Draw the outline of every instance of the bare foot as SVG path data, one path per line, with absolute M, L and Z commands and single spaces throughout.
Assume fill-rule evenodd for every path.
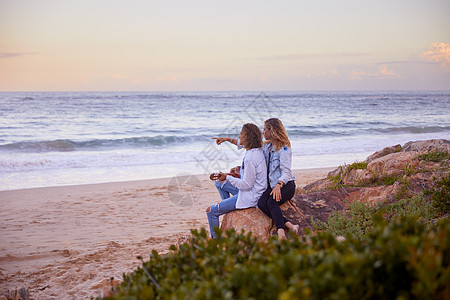
M 300 226 L 299 225 L 295 225 L 288 221 L 288 222 L 285 223 L 286 228 L 293 231 L 296 234 L 294 235 L 298 235 L 300 230 Z
M 299 235 L 300 227 L 299 225 L 293 225 L 292 231 L 296 234 L 295 235 L 299 236 L 297 235 Z
M 278 238 L 279 241 L 287 239 L 285 232 L 285 230 L 281 228 L 282 229 L 279 229 L 277 230 Z

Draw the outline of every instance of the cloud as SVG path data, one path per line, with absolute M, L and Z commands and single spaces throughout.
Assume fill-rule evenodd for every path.
M 336 70 L 333 70 L 329 72 L 323 72 L 309 73 L 305 76 L 309 79 L 322 78 L 329 78 L 336 77 L 340 75 L 340 72 Z
M 168 75 L 170 76 L 158 76 L 156 77 L 156 81 L 161 82 L 169 82 L 174 83 L 178 81 L 178 79 L 174 76 L 172 75 Z
M 350 80 L 361 80 L 365 78 L 384 79 L 397 79 L 402 78 L 402 76 L 398 74 L 393 70 L 389 70 L 386 65 L 379 65 L 377 70 L 359 71 L 361 70 L 352 70 L 349 75 Z
M 374 74 L 374 77 L 384 79 L 390 79 L 401 78 L 401 76 L 395 73 L 396 72 L 392 70 L 388 70 L 386 65 L 380 65 L 378 69 L 379 69 L 377 73 Z
M 256 59 L 265 60 L 277 61 L 284 60 L 301 60 L 314 59 L 337 58 L 348 58 L 348 57 L 352 58 L 357 57 L 370 56 L 372 53 L 360 52 L 337 52 L 335 53 L 310 53 L 300 54 L 280 55 L 260 57 Z
M 408 60 L 410 61 L 404 60 L 406 61 L 389 61 L 374 63 L 374 65 L 404 65 L 421 64 L 436 64 L 433 62 L 429 62 L 417 60 Z
M 23 56 L 36 54 L 36 52 L 8 52 L 6 53 L 0 53 L 0 59 L 4 58 L 8 58 L 19 57 Z
M 358 71 L 353 70 L 350 75 L 350 79 L 353 80 L 361 80 L 362 78 L 367 76 L 367 73 L 366 72 Z
M 393 70 L 389 69 L 387 65 L 372 65 L 365 65 L 357 67 L 347 68 L 342 68 L 339 70 L 332 70 L 327 72 L 323 72 L 309 73 L 305 76 L 309 79 L 339 79 L 355 81 L 363 80 L 370 79 L 368 80 L 387 79 L 398 79 L 403 77 L 398 74 Z
M 429 47 L 428 51 L 424 52 L 423 55 L 428 61 L 440 63 L 443 68 L 450 70 L 450 44 L 444 43 L 431 43 Z
M 135 84 L 144 84 L 148 83 L 148 79 L 144 77 L 142 78 L 135 78 L 131 81 Z

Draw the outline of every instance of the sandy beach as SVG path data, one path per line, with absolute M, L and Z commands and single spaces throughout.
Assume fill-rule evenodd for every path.
M 1 242 L 0 247 L 0 297 L 8 290 L 24 287 L 28 288 L 33 299 L 87 299 L 91 297 L 101 296 L 101 282 L 112 277 L 118 279 L 122 278 L 122 274 L 130 272 L 141 264 L 136 257 L 140 255 L 146 260 L 153 249 L 161 253 L 167 252 L 170 245 L 176 243 L 179 237 L 189 234 L 191 228 L 208 227 L 204 211 L 207 206 L 217 201 L 219 197 L 213 183 L 204 174 L 183 177 L 112 183 L 0 191 L 1 214 L 0 219 Z M 301 187 L 325 176 L 332 168 L 320 168 L 316 169 L 295 170 L 297 188 Z

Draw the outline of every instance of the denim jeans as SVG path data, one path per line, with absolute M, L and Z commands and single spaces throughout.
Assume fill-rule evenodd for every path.
M 218 203 L 211 205 L 210 210 L 210 211 L 206 213 L 208 219 L 211 238 L 216 238 L 216 233 L 215 235 L 214 229 L 215 227 L 219 227 L 219 216 L 220 216 L 229 212 L 236 210 L 236 204 L 238 195 L 237 194 L 235 195 L 225 199 Z
M 235 195 L 238 193 L 238 189 L 229 182 L 227 180 L 224 184 L 219 181 L 215 181 L 215 185 L 220 195 L 222 200 L 223 200 L 230 197 L 230 193 L 231 195 Z

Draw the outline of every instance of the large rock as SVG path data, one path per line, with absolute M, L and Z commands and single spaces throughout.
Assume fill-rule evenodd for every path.
M 400 144 L 397 145 L 385 148 L 380 151 L 378 151 L 371 155 L 366 158 L 365 162 L 368 163 L 380 157 L 382 157 L 389 154 L 401 151 L 402 148 Z
M 361 185 L 370 183 L 373 179 L 373 174 L 369 171 L 365 169 L 352 169 L 351 171 L 344 174 L 342 178 L 342 181 L 344 185 Z
M 242 230 L 247 231 L 245 232 L 252 231 L 252 235 L 264 240 L 270 236 L 269 233 L 273 225 L 273 221 L 262 212 L 259 208 L 253 207 L 254 208 L 241 209 L 233 211 L 224 215 L 220 228 L 223 230 L 226 230 L 232 228 L 239 232 Z
M 412 151 L 410 152 L 402 152 L 392 153 L 378 158 L 374 160 L 367 165 L 367 170 L 372 173 L 377 174 L 381 174 L 390 176 L 391 175 L 398 175 L 410 164 L 413 159 L 419 155 L 420 152 Z
M 365 187 L 361 187 L 351 188 L 346 198 L 347 201 L 358 201 L 367 203 L 372 205 L 386 201 L 390 201 L 394 200 L 396 195 L 402 190 L 401 185 L 397 182 L 391 185 L 381 186 Z
M 439 139 L 431 139 L 433 140 L 419 141 L 413 141 L 406 143 L 403 147 L 401 151 L 404 152 L 408 152 L 413 151 L 423 153 L 427 153 L 435 151 L 444 152 L 450 152 L 450 142 L 449 140 Z
M 431 139 L 433 140 L 417 141 L 413 141 L 407 142 L 404 146 L 398 145 L 387 147 L 367 157 L 366 161 L 364 162 L 369 163 L 376 159 L 387 155 L 392 153 L 403 152 L 418 152 L 422 154 L 427 153 L 434 151 L 446 152 L 450 152 L 450 141 L 442 139 Z

